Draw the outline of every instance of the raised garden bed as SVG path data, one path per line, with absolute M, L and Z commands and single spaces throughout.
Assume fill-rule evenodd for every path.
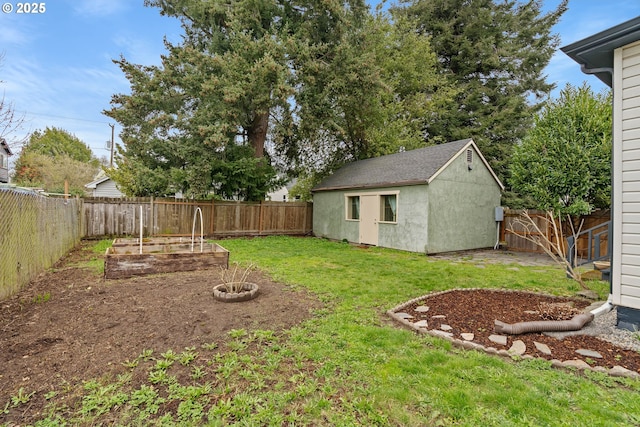
M 116 239 L 111 247 L 107 249 L 105 256 L 105 265 L 104 274 L 106 279 L 118 279 L 141 275 L 172 272 L 200 270 L 218 267 L 228 268 L 229 252 L 220 245 L 213 243 L 202 243 L 202 252 L 200 242 L 196 242 L 193 246 L 193 253 L 191 241 L 179 241 L 175 238 L 152 238 L 150 239 L 143 239 L 142 250 L 137 239 Z
M 191 245 L 191 237 L 148 237 L 143 239 L 143 247 L 165 246 L 175 244 L 186 244 Z M 112 247 L 134 246 L 139 248 L 139 238 L 117 238 L 112 242 Z M 200 238 L 196 237 L 194 246 L 199 250 Z

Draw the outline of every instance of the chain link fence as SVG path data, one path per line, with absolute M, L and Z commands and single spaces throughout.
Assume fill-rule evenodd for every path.
M 54 264 L 80 241 L 84 229 L 82 222 L 82 200 L 45 197 L 34 192 L 10 188 L 0 188 L 0 300 L 14 293 L 40 273 Z

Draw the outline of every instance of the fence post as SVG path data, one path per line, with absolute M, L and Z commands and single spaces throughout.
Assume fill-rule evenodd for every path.
M 263 200 L 260 201 L 259 220 L 259 230 L 258 234 L 261 235 L 262 235 L 263 231 L 264 211 L 263 213 Z
M 215 202 L 213 198 L 211 201 L 211 210 L 210 225 L 209 230 L 210 232 L 209 234 L 212 238 L 215 232 Z
M 149 225 L 150 229 L 149 232 L 149 236 L 153 236 L 156 234 L 156 230 L 154 218 L 155 218 L 154 207 L 154 198 L 152 195 L 150 198 L 150 214 Z

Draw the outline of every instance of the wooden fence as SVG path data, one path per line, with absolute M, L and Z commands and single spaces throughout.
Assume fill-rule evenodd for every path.
M 517 235 L 518 232 L 524 231 L 522 226 L 518 224 L 517 220 L 522 212 L 519 210 L 505 210 L 504 215 L 504 219 L 501 226 L 500 240 L 506 243 L 506 248 L 509 250 L 527 252 L 536 252 L 543 253 L 544 251 L 535 244 Z M 600 210 L 582 218 L 584 222 L 580 230 L 587 230 L 606 223 L 610 220 L 610 210 Z M 545 219 L 545 211 L 528 210 L 529 214 L 536 223 L 542 232 L 550 241 L 555 242 L 554 234 L 552 228 Z M 584 235 L 579 238 L 577 244 L 579 256 L 587 253 L 590 242 L 588 236 Z M 605 232 L 600 240 L 600 253 L 606 254 L 608 247 L 608 236 Z M 604 224 L 601 229 L 596 231 L 606 231 L 606 226 Z
M 142 216 L 142 227 L 144 236 L 191 236 L 195 224 L 195 234 L 200 235 L 200 221 L 202 217 L 202 227 L 205 237 L 216 238 L 235 236 L 255 236 L 277 234 L 304 235 L 312 232 L 312 204 L 305 202 L 273 202 L 185 201 L 177 199 L 131 198 L 112 199 L 106 198 L 84 198 L 85 237 L 140 235 L 140 220 Z

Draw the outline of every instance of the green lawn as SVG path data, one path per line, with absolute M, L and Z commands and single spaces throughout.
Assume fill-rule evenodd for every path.
M 640 381 L 616 379 L 597 373 L 554 370 L 547 361 L 538 360 L 514 362 L 475 351 L 462 351 L 443 339 L 419 335 L 395 326 L 385 315 L 385 311 L 409 299 L 443 289 L 479 287 L 528 290 L 571 296 L 578 288 L 559 267 L 519 267 L 516 271 L 504 265 L 486 265 L 485 269 L 466 262 L 435 261 L 423 255 L 377 248 L 363 249 L 351 245 L 310 238 L 272 237 L 266 238 L 225 240 L 218 243 L 231 251 L 231 261 L 254 264 L 276 280 L 311 291 L 327 304 L 310 320 L 281 336 L 267 330 L 250 332 L 239 330 L 230 332 L 230 351 L 216 354 L 203 365 L 193 365 L 190 379 L 171 376 L 171 364 L 189 366 L 200 348 L 153 354 L 132 355 L 131 368 L 148 363 L 148 383 L 133 387 L 130 376 L 84 383 L 81 407 L 56 410 L 59 404 L 53 396 L 50 415 L 41 425 L 104 423 L 114 425 L 290 425 L 365 426 L 380 425 L 409 426 L 454 425 L 483 426 L 630 426 L 640 424 Z M 607 284 L 590 281 L 590 285 L 604 297 L 607 292 Z M 208 381 L 204 371 L 208 365 L 216 368 L 216 382 Z M 159 408 L 173 408 L 163 416 Z

